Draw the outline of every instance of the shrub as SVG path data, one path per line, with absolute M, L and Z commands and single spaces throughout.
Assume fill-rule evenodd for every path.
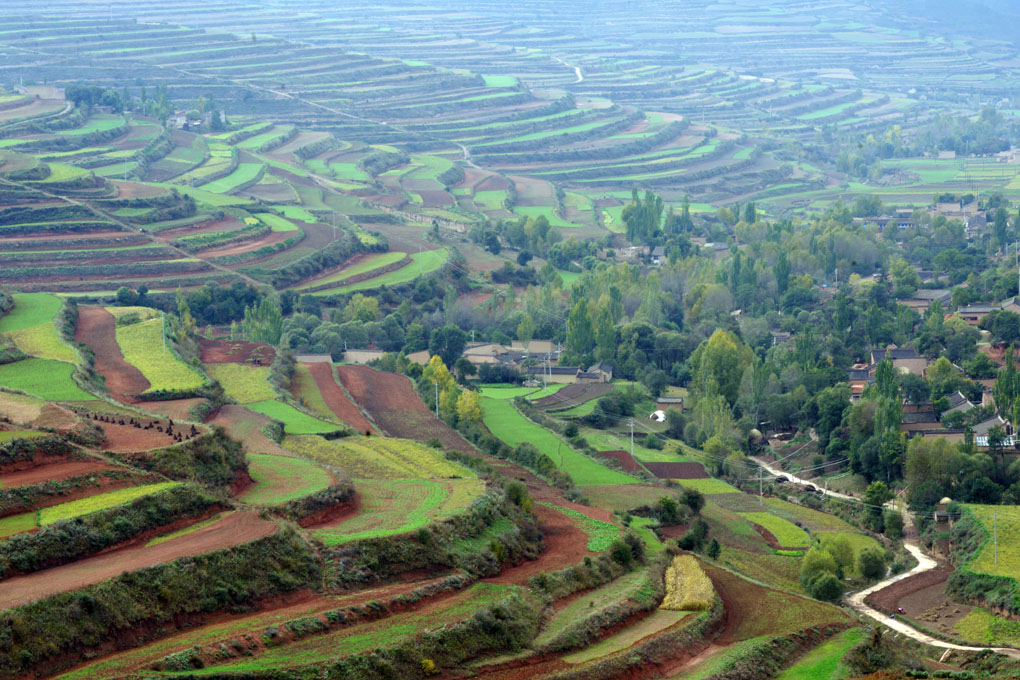
M 809 593 L 813 597 L 820 600 L 828 602 L 837 602 L 842 595 L 843 589 L 841 582 L 837 576 L 831 573 L 822 571 L 816 574 L 810 581 L 807 587 Z
M 633 561 L 634 557 L 630 546 L 622 540 L 618 540 L 613 542 L 610 548 L 610 555 L 614 561 L 623 566 L 629 566 Z
M 866 548 L 859 553 L 857 560 L 857 568 L 859 573 L 865 578 L 871 580 L 881 578 L 885 572 L 885 559 L 881 552 L 873 548 Z

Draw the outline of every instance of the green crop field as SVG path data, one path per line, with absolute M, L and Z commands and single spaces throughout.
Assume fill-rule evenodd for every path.
M 570 517 L 589 537 L 587 547 L 590 552 L 601 552 L 608 549 L 612 543 L 620 537 L 621 530 L 617 526 L 607 522 L 591 518 L 576 510 L 540 501 L 540 504 L 554 509 Z
M 581 485 L 627 484 L 639 481 L 629 475 L 603 466 L 594 460 L 575 451 L 548 430 L 531 421 L 517 411 L 510 402 L 483 397 L 484 424 L 496 437 L 513 447 L 525 442 L 533 445 L 552 459 L 559 468 L 569 473 L 576 484 Z
M 741 493 L 738 489 L 721 480 L 711 478 L 706 479 L 679 479 L 673 480 L 686 488 L 693 489 L 707 495 L 735 493 Z
M 361 504 L 359 513 L 334 525 L 313 530 L 311 534 L 328 545 L 337 545 L 360 539 L 395 535 L 416 530 L 425 526 L 431 521 L 456 514 L 466 508 L 472 500 L 483 492 L 484 486 L 480 480 L 442 480 L 410 479 L 365 480 L 355 479 L 355 488 L 360 498 Z
M 329 277 L 296 287 L 300 290 L 315 286 L 341 281 L 350 277 L 367 272 L 398 262 L 405 257 L 407 253 L 396 251 L 366 255 L 356 263 L 345 267 Z
M 851 628 L 835 636 L 807 653 L 779 675 L 775 680 L 842 680 L 850 676 L 850 670 L 842 665 L 841 661 L 851 648 L 862 639 L 862 631 L 858 628 Z
M 39 513 L 39 526 L 45 526 L 63 520 L 69 519 L 125 504 L 137 498 L 159 492 L 178 485 L 180 482 L 165 482 L 135 487 L 131 487 L 89 497 L 41 509 Z
M 47 434 L 43 432 L 39 432 L 22 430 L 6 430 L 4 431 L 0 431 L 0 444 L 8 442 L 17 439 L 27 439 L 41 437 Z
M 573 625 L 600 610 L 628 599 L 643 583 L 647 578 L 646 572 L 641 568 L 623 575 L 608 583 L 593 590 L 585 592 L 583 596 L 575 598 L 559 609 L 543 627 L 534 643 L 538 646 L 546 645 Z
M 698 615 L 693 612 L 662 610 L 655 610 L 653 613 L 628 626 L 597 643 L 593 644 L 578 652 L 564 656 L 563 660 L 569 664 L 581 664 L 608 656 L 629 648 L 638 642 L 646 638 L 657 634 L 682 622 L 686 619 L 693 619 Z
M 66 130 L 59 130 L 56 134 L 68 136 L 82 135 L 97 132 L 111 130 L 120 126 L 125 122 L 124 118 L 120 116 L 102 115 L 95 115 L 90 117 L 82 127 Z
M 739 515 L 769 531 L 773 535 L 780 546 L 790 548 L 807 548 L 810 544 L 810 537 L 803 529 L 782 518 L 767 512 L 744 512 Z
M 268 381 L 270 367 L 236 364 L 208 364 L 205 369 L 210 378 L 219 382 L 227 396 L 242 404 L 246 404 L 276 399 L 277 395 Z
M 311 436 L 288 436 L 284 443 L 288 449 L 319 462 L 343 469 L 349 476 L 361 479 L 422 478 L 472 478 L 477 476 L 468 469 L 447 459 L 437 450 L 406 439 L 374 437 L 348 437 L 332 440 Z
M 270 213 L 257 213 L 254 215 L 270 227 L 272 232 L 293 232 L 300 231 L 298 227 L 287 219 L 283 217 Z
M 248 404 L 248 408 L 252 410 L 284 423 L 284 430 L 288 435 L 315 434 L 331 432 L 343 429 L 343 426 L 319 419 L 307 414 L 284 402 L 273 400 L 266 400 Z
M 361 282 L 324 291 L 313 293 L 317 295 L 322 295 L 373 289 L 383 286 L 394 286 L 412 281 L 420 276 L 428 274 L 441 268 L 449 257 L 448 248 L 444 247 L 439 249 L 410 254 L 411 262 L 401 268 Z
M 773 513 L 790 521 L 799 523 L 812 531 L 837 531 L 854 532 L 855 528 L 840 518 L 777 498 L 766 498 L 765 503 Z
M 311 213 L 300 206 L 286 205 L 281 206 L 277 206 L 277 209 L 284 214 L 283 215 L 289 219 L 294 219 L 308 223 L 317 223 L 317 218 Z
M 998 560 L 996 564 L 994 547 L 989 537 L 971 560 L 966 564 L 966 568 L 973 572 L 1006 577 L 1016 579 L 1020 565 L 1020 506 L 1007 506 L 975 505 L 967 504 L 966 509 L 985 529 L 990 538 L 993 533 L 993 514 L 997 515 L 996 525 L 998 536 Z
M 256 484 L 240 496 L 240 500 L 249 503 L 261 505 L 274 505 L 312 494 L 328 487 L 333 482 L 330 474 L 322 468 L 306 460 L 266 454 L 249 453 L 247 457 L 249 462 L 249 471 Z
M 31 358 L 8 364 L 0 365 L 0 386 L 28 393 L 49 401 L 84 401 L 96 399 L 93 395 L 81 390 L 71 378 L 75 367 L 64 362 L 44 359 Z
M 980 607 L 976 607 L 954 625 L 954 629 L 965 641 L 985 645 L 1001 645 L 1020 646 L 1020 622 L 998 616 L 987 610 Z
M 253 181 L 264 169 L 264 165 L 260 163 L 239 163 L 236 169 L 231 173 L 225 177 L 203 185 L 203 190 L 214 193 L 228 193 L 249 182 Z
M 0 334 L 7 334 L 18 348 L 26 353 L 40 358 L 77 363 L 77 356 L 74 350 L 62 340 L 53 324 L 54 318 L 62 307 L 63 301 L 54 295 L 46 293 L 18 293 L 14 295 L 15 303 L 14 309 L 0 319 Z
M 116 338 L 126 361 L 136 367 L 150 383 L 150 391 L 162 390 L 186 392 L 200 388 L 206 382 L 203 375 L 177 358 L 169 348 L 163 351 L 163 323 L 161 319 L 152 319 L 138 323 L 116 328 Z
M 315 635 L 287 644 L 273 647 L 253 657 L 187 672 L 189 676 L 213 675 L 222 673 L 243 675 L 271 673 L 293 667 L 324 664 L 347 656 L 365 653 L 413 639 L 427 630 L 433 630 L 467 619 L 483 608 L 500 600 L 517 589 L 513 586 L 503 586 L 484 583 L 478 584 L 448 599 L 442 609 L 406 612 L 350 627 L 343 627 L 322 635 Z

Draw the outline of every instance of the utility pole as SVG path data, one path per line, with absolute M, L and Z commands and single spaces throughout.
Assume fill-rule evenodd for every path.
M 161 332 L 163 344 L 163 353 L 166 354 L 166 339 L 165 318 L 165 314 L 161 313 Z
M 634 428 L 635 424 L 632 418 L 629 422 L 629 426 L 631 431 L 630 439 L 631 437 L 631 454 L 633 459 L 634 453 Z
M 998 563 L 997 558 L 997 512 L 993 512 L 993 533 L 994 555 L 994 563 L 997 564 Z
M 419 267 L 419 276 L 423 275 L 422 274 L 422 248 L 419 244 L 419 257 L 418 261 Z
M 761 467 L 759 467 L 759 496 L 760 506 L 763 506 L 763 473 L 764 469 Z
M 435 404 L 436 414 L 437 420 L 439 417 L 439 397 L 438 382 L 434 380 L 435 392 Z

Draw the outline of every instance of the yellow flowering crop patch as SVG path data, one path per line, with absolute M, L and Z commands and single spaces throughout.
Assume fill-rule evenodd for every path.
M 711 581 L 693 556 L 689 555 L 678 555 L 673 561 L 665 575 L 666 595 L 659 608 L 677 611 L 701 611 L 710 609 L 715 599 L 715 591 Z

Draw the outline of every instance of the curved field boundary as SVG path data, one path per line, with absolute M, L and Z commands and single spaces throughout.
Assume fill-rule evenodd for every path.
M 77 363 L 77 357 L 73 349 L 62 340 L 53 324 L 54 318 L 59 312 L 63 304 L 60 299 L 50 293 L 17 293 L 13 295 L 15 303 L 14 309 L 0 319 L 0 332 L 8 335 L 19 349 L 26 353 L 40 358 Z
M 125 547 L 67 565 L 8 579 L 0 583 L 0 609 L 7 609 L 60 593 L 92 585 L 129 571 L 133 571 L 191 556 L 235 546 L 272 535 L 279 528 L 276 524 L 260 519 L 255 512 L 239 512 L 225 516 L 223 520 L 202 530 L 175 538 L 150 547 L 142 546 Z
M 184 392 L 202 387 L 205 383 L 205 377 L 179 359 L 169 347 L 163 350 L 162 325 L 161 318 L 116 328 L 116 338 L 126 361 L 136 367 L 149 382 L 152 390 L 163 390 Z
M 512 403 L 483 397 L 484 423 L 491 433 L 511 447 L 515 447 L 523 443 L 532 444 L 546 455 L 561 469 L 569 473 L 576 485 L 629 484 L 639 482 L 636 478 L 614 469 L 608 468 L 595 460 L 576 451 L 548 430 L 535 423 L 519 412 Z
M 98 461 L 68 461 L 42 465 L 28 469 L 4 474 L 0 474 L 0 488 L 7 489 L 49 481 L 57 481 L 116 468 Z
M 295 288 L 303 293 L 316 292 L 321 290 L 354 284 L 402 268 L 410 263 L 412 259 L 407 253 L 395 251 L 383 253 L 371 254 L 363 256 L 356 255 L 353 261 L 346 263 L 340 271 L 329 275 L 324 278 L 320 276 L 304 284 L 299 284 Z
M 314 380 L 315 384 L 327 406 L 341 421 L 346 423 L 359 432 L 365 434 L 379 434 L 378 430 L 368 421 L 355 404 L 351 402 L 343 388 L 337 382 L 332 364 L 320 362 L 303 364 L 308 370 Z
M 249 464 L 249 472 L 255 483 L 239 497 L 239 500 L 256 505 L 274 505 L 312 494 L 326 488 L 335 481 L 332 476 L 322 468 L 303 459 L 262 454 L 248 453 L 247 457 Z
M 405 376 L 375 370 L 366 366 L 354 365 L 337 366 L 337 372 L 343 385 L 356 403 L 361 406 L 386 435 L 411 439 L 426 443 L 432 439 L 440 441 L 444 447 L 466 453 L 476 453 L 475 449 L 455 431 L 439 421 L 418 396 L 410 380 Z
M 290 456 L 294 455 L 267 437 L 263 432 L 263 428 L 270 423 L 270 418 L 239 405 L 227 404 L 218 409 L 205 423 L 222 427 L 231 438 L 243 442 L 247 451 L 280 456 Z
M 89 346 L 95 354 L 95 371 L 104 377 L 107 388 L 114 399 L 123 403 L 132 403 L 137 401 L 137 396 L 148 390 L 151 384 L 136 367 L 126 361 L 117 342 L 116 333 L 116 317 L 102 307 L 84 306 L 79 308 L 78 322 L 75 331 L 75 339 Z
M 590 383 L 586 384 L 574 384 L 568 385 L 554 393 L 533 401 L 536 406 L 545 409 L 571 408 L 591 400 L 603 397 L 612 392 L 613 386 L 608 383 Z
M 284 423 L 284 429 L 287 434 L 323 434 L 343 429 L 342 426 L 309 415 L 284 402 L 275 400 L 264 400 L 247 405 L 249 409 Z
M 477 475 L 467 468 L 445 458 L 442 453 L 412 440 L 376 437 L 347 437 L 331 440 L 315 436 L 288 435 L 283 444 L 298 454 L 328 465 L 342 469 L 349 476 L 361 479 L 410 479 L 473 478 Z
M 95 400 L 94 396 L 80 389 L 72 378 L 74 367 L 70 364 L 55 360 L 30 358 L 13 363 L 0 365 L 0 385 L 11 389 L 25 392 L 49 401 L 88 401 Z
M 652 474 L 661 479 L 682 479 L 686 480 L 695 479 L 708 479 L 710 478 L 701 463 L 693 462 L 647 462 L 643 464 Z
M 393 479 L 389 480 L 356 480 L 355 485 L 359 510 L 357 514 L 337 522 L 310 529 L 311 535 L 329 545 L 338 545 L 361 539 L 384 537 L 410 532 L 423 527 L 432 521 L 453 515 L 467 507 L 473 499 L 485 491 L 481 480 L 429 480 L 421 479 L 405 480 Z

